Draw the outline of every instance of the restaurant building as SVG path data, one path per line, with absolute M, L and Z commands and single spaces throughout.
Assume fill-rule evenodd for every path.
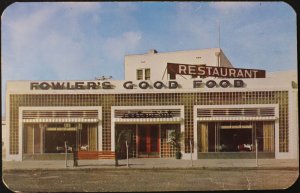
M 255 158 L 256 149 L 260 158 L 285 159 L 298 159 L 298 94 L 297 71 L 274 72 L 270 73 L 263 70 L 234 68 L 220 48 L 207 49 L 159 53 L 154 49 L 145 54 L 131 55 L 125 56 L 125 80 L 113 80 L 109 79 L 78 81 L 8 81 L 6 95 L 6 123 L 8 130 L 6 154 L 6 159 L 20 161 L 26 159 L 58 159 L 63 157 L 65 151 L 64 146 L 67 142 L 69 153 L 75 149 L 82 151 L 115 151 L 120 138 L 120 133 L 128 132 L 127 139 L 130 157 L 137 158 L 166 158 L 175 157 L 176 149 L 169 143 L 172 132 L 183 133 L 180 148 L 183 159 L 235 158 L 239 159 L 248 158 Z M 120 151 L 124 150 L 123 142 Z

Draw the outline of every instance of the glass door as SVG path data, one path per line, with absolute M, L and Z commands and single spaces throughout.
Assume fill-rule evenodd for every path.
M 139 125 L 138 128 L 138 157 L 158 157 L 159 155 L 159 126 L 157 125 Z

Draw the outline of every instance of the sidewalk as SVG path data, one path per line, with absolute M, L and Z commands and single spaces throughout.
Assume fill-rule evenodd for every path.
M 138 169 L 239 169 L 237 168 L 249 169 L 299 169 L 299 160 L 275 159 L 262 159 L 258 160 L 258 166 L 255 159 L 213 159 L 185 160 L 179 160 L 172 158 L 130 158 L 129 161 L 129 168 Z M 127 164 L 127 160 L 119 160 L 119 167 L 115 167 L 115 160 L 79 160 L 77 168 L 73 166 L 73 160 L 67 160 L 67 168 L 64 160 L 25 160 L 21 162 L 11 161 L 2 161 L 2 170 L 30 170 L 34 169 L 51 170 L 60 170 L 65 169 L 70 170 L 77 169 L 106 169 L 128 169 Z

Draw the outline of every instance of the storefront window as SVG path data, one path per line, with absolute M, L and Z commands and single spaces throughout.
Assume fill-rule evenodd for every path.
M 208 122 L 198 123 L 199 143 L 199 152 L 255 152 L 255 138 L 258 142 L 258 151 L 263 152 L 274 152 L 274 122 L 270 121 L 264 122 L 260 121 L 254 122 L 248 122 L 244 121 L 236 122 L 232 122 Z
M 67 144 L 68 147 L 69 145 L 68 151 L 72 153 L 72 147 L 75 147 L 76 143 L 76 128 L 75 124 L 63 125 L 65 124 L 48 124 L 48 125 L 45 131 L 45 153 L 64 153 L 65 151 L 65 141 Z
M 24 153 L 27 154 L 50 153 L 65 153 L 65 141 L 68 147 L 68 152 L 73 152 L 74 148 L 76 148 L 81 151 L 97 151 L 97 124 L 87 123 L 89 124 L 73 123 L 48 123 L 41 127 L 42 124 L 25 124 L 24 131 Z
M 40 128 L 36 126 L 34 128 L 34 153 L 41 153 L 41 128 Z
M 137 140 L 136 131 L 137 125 L 133 124 L 116 124 L 116 128 L 115 126 L 116 132 L 115 145 L 118 146 L 119 151 L 118 155 L 120 159 L 125 159 L 127 155 L 126 142 L 127 141 L 129 157 L 136 157 L 136 138 Z
M 24 153 L 34 154 L 35 153 L 40 153 L 42 152 L 41 147 L 42 149 L 42 130 L 39 124 L 26 124 L 24 130 L 24 136 L 26 136 L 27 140 L 23 142 L 23 145 Z

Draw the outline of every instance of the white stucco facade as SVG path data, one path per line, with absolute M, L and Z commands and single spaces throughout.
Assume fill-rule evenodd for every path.
M 97 124 L 97 151 L 115 151 L 115 129 L 117 124 L 122 125 L 159 125 L 159 140 L 163 142 L 164 131 L 162 127 L 167 124 L 177 125 L 180 131 L 189 133 L 187 140 L 193 139 L 192 159 L 199 159 L 198 121 L 204 121 L 197 116 L 198 109 L 218 109 L 223 108 L 227 110 L 234 109 L 250 109 L 271 108 L 275 112 L 273 117 L 243 117 L 235 118 L 224 116 L 224 121 L 274 121 L 274 159 L 299 159 L 298 85 L 297 71 L 273 72 L 267 72 L 265 78 L 250 78 L 246 79 L 232 78 L 220 78 L 210 77 L 193 79 L 189 76 L 182 77 L 177 75 L 175 80 L 171 80 L 164 76 L 167 63 L 176 63 L 198 65 L 217 66 L 234 68 L 220 48 L 211 49 L 158 53 L 153 50 L 146 54 L 125 56 L 125 80 L 107 80 L 49 81 L 7 81 L 6 104 L 6 125 L 8 129 L 7 136 L 6 160 L 22 161 L 24 152 L 24 138 L 15 136 L 23 136 L 24 124 L 23 112 L 30 110 L 36 112 L 47 110 L 52 111 L 53 116 L 58 111 L 81 111 L 97 110 L 97 121 L 89 121 Z M 160 111 L 178 111 L 178 118 L 124 118 L 116 117 L 116 111 L 127 111 L 136 110 L 142 113 Z M 150 69 L 150 80 L 137 80 L 137 69 Z M 248 96 L 254 92 L 256 99 L 265 93 L 270 96 L 278 93 L 271 103 L 266 98 L 255 101 Z M 190 159 L 191 154 L 187 142 L 180 148 L 184 159 Z M 159 157 L 169 156 L 170 153 L 165 153 L 162 144 L 158 143 L 160 146 L 158 152 Z M 231 101 L 220 105 L 223 96 L 227 101 L 226 97 L 233 96 Z M 74 120 L 66 119 L 66 122 L 89 122 L 81 118 Z M 237 87 L 233 85 L 236 80 L 243 81 L 243 87 Z M 216 82 L 216 86 L 210 88 L 205 84 L 210 81 Z M 225 87 L 220 86 L 220 82 L 225 80 L 230 84 Z M 210 101 L 199 101 L 193 97 L 200 98 L 205 96 Z M 16 122 L 16 118 L 9 115 L 18 116 L 18 124 L 11 127 L 10 123 Z M 249 101 L 238 104 L 234 100 L 243 101 L 245 97 Z M 209 118 L 207 122 L 214 121 L 222 121 L 219 119 Z M 176 87 L 172 88 L 170 84 L 176 82 Z M 163 97 L 169 97 L 167 100 L 163 98 L 159 99 L 156 95 Z M 134 142 L 139 143 L 139 135 Z M 195 88 L 195 82 L 201 86 Z M 37 117 L 36 121 L 45 120 Z M 281 95 L 288 97 L 278 99 Z M 281 124 L 279 121 L 289 120 Z M 19 141 L 9 141 L 13 138 Z M 36 106 L 29 106 L 37 102 Z M 48 104 L 44 101 L 53 101 Z M 286 116 L 283 120 L 281 116 Z M 281 113 L 278 112 L 283 109 Z
M 168 62 L 173 63 L 189 64 L 198 65 L 216 66 L 229 67 L 233 67 L 233 66 L 220 48 L 213 48 L 209 49 L 193 50 L 187 51 L 165 52 L 160 53 L 155 50 L 150 50 L 147 54 L 127 55 L 125 57 L 125 80 L 131 80 L 136 79 L 136 69 L 150 69 L 151 77 L 152 80 L 167 80 L 168 78 L 165 72 L 166 67 Z M 177 76 L 176 79 L 185 79 L 180 76 Z

